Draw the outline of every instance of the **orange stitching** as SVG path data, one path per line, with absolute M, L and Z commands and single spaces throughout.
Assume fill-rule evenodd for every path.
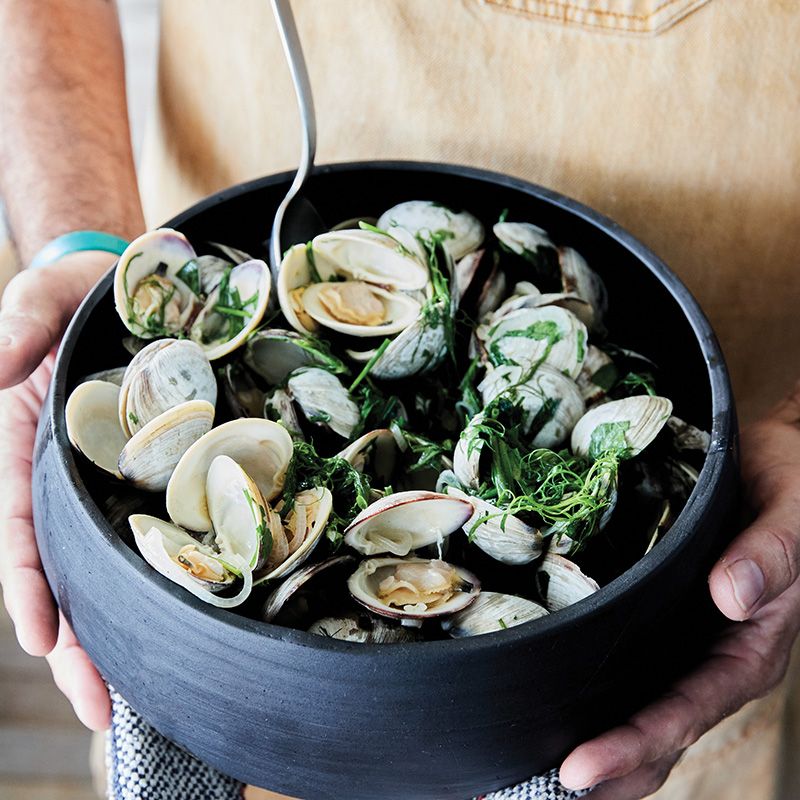
M 632 26 L 613 25 L 605 22 L 592 22 L 577 18 L 577 15 L 558 15 L 510 5 L 509 0 L 483 0 L 488 5 L 493 5 L 505 11 L 529 17 L 538 17 L 543 19 L 574 24 L 587 28 L 594 28 L 607 31 L 629 33 L 653 33 L 666 26 L 679 16 L 680 11 L 665 20 L 657 28 L 647 28 Z M 572 10 L 579 11 L 586 15 L 599 15 L 604 14 L 625 19 L 625 18 L 647 22 L 656 12 L 647 16 L 627 15 L 617 12 L 589 10 L 566 3 L 558 3 L 565 10 Z M 669 5 L 680 0 L 669 0 L 660 8 L 665 8 Z
M 645 22 L 671 5 L 682 0 L 667 0 L 655 8 L 649 14 L 639 15 L 600 9 L 590 9 L 567 2 L 560 2 L 556 0 L 550 0 L 552 4 L 567 10 L 579 11 L 587 15 L 608 16 L 625 19 L 630 19 Z M 521 0 L 525 7 L 511 5 L 515 0 L 485 0 L 488 4 L 501 5 L 509 9 L 560 20 L 559 16 L 540 11 L 536 11 L 529 8 L 530 0 Z

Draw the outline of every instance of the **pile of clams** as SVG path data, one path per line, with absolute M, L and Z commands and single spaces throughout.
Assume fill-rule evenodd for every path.
M 113 295 L 130 361 L 84 377 L 65 404 L 69 440 L 85 459 L 82 472 L 118 531 L 160 574 L 207 603 L 319 635 L 356 642 L 386 643 L 493 633 L 552 614 L 591 595 L 659 544 L 690 495 L 709 442 L 709 435 L 674 415 L 671 399 L 658 393 L 659 367 L 646 356 L 614 342 L 606 286 L 581 253 L 557 243 L 531 221 L 499 220 L 488 228 L 473 214 L 414 199 L 385 210 L 380 217 L 351 220 L 287 249 L 273 286 L 266 263 L 232 247 L 195 241 L 202 255 L 177 230 L 155 229 L 131 243 L 116 265 Z

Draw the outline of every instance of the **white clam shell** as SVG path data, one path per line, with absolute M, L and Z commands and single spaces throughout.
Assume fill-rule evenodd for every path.
M 296 244 L 287 251 L 281 263 L 277 280 L 278 301 L 282 312 L 290 326 L 296 331 L 303 334 L 317 331 L 319 326 L 311 317 L 304 312 L 301 298 L 296 296 L 292 293 L 313 283 L 312 268 L 308 259 L 306 244 Z
M 237 265 L 230 271 L 229 288 L 238 291 L 240 298 L 246 305 L 242 311 L 244 315 L 242 328 L 232 337 L 228 337 L 227 316 L 224 312 L 217 310 L 220 300 L 221 286 L 217 286 L 209 296 L 203 308 L 191 326 L 190 335 L 204 350 L 209 361 L 215 360 L 230 353 L 244 343 L 252 331 L 260 324 L 268 305 L 271 286 L 270 271 L 264 261 L 254 259 Z
M 415 490 L 395 493 L 377 500 L 359 513 L 345 531 L 345 542 L 363 555 L 374 555 L 388 553 L 398 556 L 403 556 L 418 548 L 442 542 L 446 537 L 466 524 L 473 514 L 474 508 L 468 500 L 433 492 Z
M 252 570 L 257 568 L 261 559 L 266 521 L 266 503 L 256 485 L 239 464 L 225 454 L 214 457 L 206 477 L 206 495 L 208 510 L 213 526 L 215 543 L 222 553 L 236 553 Z
M 591 313 L 585 318 L 579 314 L 590 330 L 602 331 L 603 326 L 602 322 L 607 310 L 608 303 L 607 290 L 602 280 L 596 272 L 590 268 L 583 256 L 571 247 L 559 248 L 559 258 L 563 292 L 576 295 L 590 305 Z
M 187 530 L 208 531 L 213 525 L 209 515 L 206 494 L 206 477 L 212 461 L 219 455 L 228 455 L 242 467 L 259 488 L 265 500 L 270 501 L 280 493 L 293 452 L 291 436 L 282 426 L 269 420 L 251 418 L 234 420 L 220 425 L 207 433 L 186 451 L 176 466 L 167 487 L 166 500 L 168 513 L 174 522 Z
M 480 594 L 480 584 L 476 576 L 464 568 L 439 561 L 415 558 L 386 558 L 370 558 L 362 562 L 348 580 L 348 588 L 353 598 L 371 611 L 380 615 L 399 619 L 418 620 L 438 617 L 455 613 L 465 608 Z M 440 565 L 455 569 L 456 579 L 461 582 L 455 589 L 453 596 L 444 602 L 430 603 L 418 603 L 401 608 L 385 603 L 378 598 L 379 587 L 382 581 L 393 575 L 397 567 L 408 564 L 435 569 Z
M 72 445 L 98 467 L 118 478 L 122 477 L 118 468 L 119 457 L 127 442 L 127 437 L 120 425 L 118 411 L 120 388 L 115 384 L 100 380 L 90 380 L 78 385 L 69 396 L 65 410 L 67 436 Z
M 558 611 L 581 600 L 599 590 L 599 584 L 591 578 L 584 574 L 575 563 L 559 555 L 548 553 L 543 559 L 538 571 L 538 579 L 541 593 L 550 612 Z
M 120 474 L 137 488 L 152 492 L 164 491 L 175 467 L 186 451 L 213 427 L 214 407 L 205 400 L 192 400 L 170 408 L 138 430 L 128 441 L 119 456 L 118 466 Z
M 182 268 L 197 255 L 184 235 L 172 229 L 162 228 L 147 232 L 131 242 L 120 257 L 115 269 L 114 282 L 114 298 L 116 309 L 124 325 L 135 335 L 142 338 L 151 338 L 160 334 L 151 332 L 143 321 L 138 318 L 132 299 L 140 282 L 148 276 L 159 273 L 173 284 L 180 299 L 181 314 L 179 319 L 169 332 L 175 334 L 179 333 L 191 315 L 198 300 L 191 288 L 176 276 Z
M 542 361 L 557 370 L 565 373 L 574 379 L 580 372 L 586 355 L 587 341 L 586 327 L 575 315 L 564 309 L 556 306 L 545 306 L 536 308 L 524 308 L 505 315 L 496 322 L 479 326 L 477 332 L 490 356 L 529 370 Z M 544 336 L 549 329 L 557 333 L 557 341 L 553 342 Z
M 524 255 L 528 253 L 535 253 L 540 248 L 554 248 L 555 246 L 546 231 L 532 223 L 518 222 L 498 222 L 493 227 L 493 231 L 498 240 L 518 255 Z
M 472 604 L 465 609 L 442 621 L 441 626 L 452 638 L 461 638 L 495 632 L 526 623 L 548 615 L 547 609 L 537 603 L 518 596 L 492 592 L 482 591 Z
M 336 455 L 348 462 L 361 473 L 369 466 L 369 472 L 376 477 L 380 485 L 384 486 L 390 484 L 396 460 L 397 450 L 397 441 L 391 431 L 387 429 L 375 429 L 364 434 Z
M 392 340 L 378 360 L 373 365 L 369 374 L 376 378 L 386 380 L 394 380 L 427 372 L 439 365 L 446 355 L 446 336 L 444 327 L 440 325 L 433 325 L 423 318 L 419 316 L 413 323 Z M 375 350 L 363 352 L 347 350 L 348 357 L 359 363 L 366 363 L 376 354 Z
M 540 556 L 543 550 L 543 538 L 541 532 L 520 519 L 481 499 L 470 496 L 454 487 L 447 487 L 446 493 L 451 496 L 467 500 L 474 506 L 474 513 L 463 527 L 471 542 L 497 561 L 510 565 L 522 565 L 530 563 Z
M 207 581 L 196 578 L 172 560 L 185 545 L 193 545 L 209 557 L 213 557 L 211 549 L 205 547 L 183 530 L 169 523 L 147 515 L 137 514 L 129 518 L 137 548 L 148 563 L 161 574 L 190 592 L 205 602 L 221 608 L 233 608 L 246 600 L 252 590 L 252 575 L 248 569 L 242 569 L 243 584 L 239 592 L 233 597 L 219 597 L 216 593 L 226 588 L 233 581 L 233 576 L 218 584 L 211 584 Z
M 330 231 L 315 237 L 312 244 L 317 272 L 324 282 L 331 274 L 348 279 L 364 281 L 396 290 L 411 291 L 424 289 L 429 279 L 427 267 L 390 236 L 366 230 Z
M 443 246 L 455 260 L 479 248 L 484 238 L 483 226 L 478 219 L 468 212 L 464 211 L 457 212 L 435 202 L 423 200 L 415 200 L 401 203 L 385 211 L 378 220 L 377 226 L 393 236 L 395 228 L 402 228 L 414 235 L 428 238 L 445 230 L 450 237 L 443 239 Z
M 307 347 L 303 346 L 308 340 L 296 332 L 277 329 L 269 329 L 256 332 L 249 339 L 244 350 L 244 360 L 247 365 L 266 380 L 272 387 L 282 384 L 291 372 L 301 367 L 311 365 L 314 360 L 313 352 Z
M 587 406 L 591 406 L 604 398 L 610 385 L 610 381 L 602 379 L 603 374 L 614 370 L 614 363 L 612 358 L 602 350 L 593 345 L 589 345 L 582 369 L 577 379 L 578 386 Z M 597 379 L 600 383 L 595 382 Z
M 165 339 L 152 342 L 133 358 L 125 374 L 120 395 L 120 421 L 127 433 L 132 435 L 165 411 L 177 405 L 194 399 L 205 400 L 214 406 L 217 398 L 217 382 L 209 362 L 201 347 L 188 340 Z
M 372 617 L 365 619 L 366 615 L 351 614 L 343 617 L 325 617 L 314 622 L 308 629 L 310 633 L 344 641 L 374 644 L 386 644 L 415 641 L 419 639 L 419 633 L 405 626 L 389 623 L 380 618 Z
M 484 413 L 480 412 L 471 418 L 462 432 L 455 446 L 453 457 L 453 471 L 461 484 L 469 489 L 477 489 L 480 484 L 480 472 L 479 468 L 481 455 L 485 441 L 476 435 L 476 428 L 484 423 Z
M 579 420 L 572 432 L 571 441 L 572 452 L 577 455 L 588 456 L 591 452 L 593 435 L 600 425 L 616 426 L 624 436 L 627 447 L 624 457 L 633 458 L 652 442 L 670 418 L 672 411 L 672 402 L 667 398 L 648 395 L 637 395 L 630 397 L 602 404 L 591 409 Z M 620 426 L 627 426 L 624 430 Z
M 360 413 L 358 407 L 338 378 L 328 371 L 314 367 L 297 369 L 290 377 L 287 383 L 288 391 L 305 416 L 309 421 L 323 424 L 342 437 L 349 439 L 360 422 Z
M 546 364 L 542 364 L 532 375 L 524 380 L 524 373 L 521 367 L 510 365 L 503 365 L 488 370 L 478 389 L 486 405 L 502 393 L 518 401 L 525 412 L 525 433 L 529 432 L 535 422 L 538 429 L 531 443 L 533 447 L 555 448 L 564 442 L 577 422 L 585 412 L 584 401 L 575 381 Z
M 298 493 L 295 497 L 295 507 L 301 506 L 308 530 L 299 547 L 285 559 L 269 568 L 263 574 L 259 574 L 255 581 L 256 585 L 285 577 L 301 566 L 312 553 L 320 541 L 324 532 L 333 507 L 333 498 L 331 493 L 327 488 L 317 487 Z
M 361 282 L 352 281 L 343 283 L 317 283 L 309 285 L 304 292 L 302 299 L 304 310 L 315 322 L 324 327 L 342 334 L 359 337 L 390 336 L 401 332 L 416 320 L 421 310 L 421 304 L 408 295 L 398 291 L 392 291 Z M 341 321 L 331 314 L 324 302 L 326 292 L 337 291 L 348 283 L 358 284 L 366 289 L 383 307 L 384 321 L 376 325 L 358 324 Z

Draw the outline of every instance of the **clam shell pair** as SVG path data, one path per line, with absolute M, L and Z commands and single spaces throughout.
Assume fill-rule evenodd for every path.
M 176 465 L 185 451 L 212 427 L 217 393 L 216 382 L 207 358 L 199 346 L 190 341 L 160 340 L 141 350 L 125 371 L 119 385 L 105 380 L 92 379 L 79 384 L 67 400 L 65 412 L 68 438 L 72 444 L 100 469 L 147 491 L 163 491 Z
M 225 266 L 219 270 L 220 259 L 216 259 L 216 268 L 204 272 L 198 262 L 200 258 L 184 235 L 172 229 L 162 228 L 144 234 L 133 241 L 122 254 L 115 269 L 114 284 L 115 307 L 124 325 L 137 337 L 146 339 L 187 336 L 201 346 L 210 361 L 226 355 L 241 345 L 260 322 L 267 308 L 271 285 L 269 269 L 263 261 L 252 259 L 236 264 L 224 262 Z

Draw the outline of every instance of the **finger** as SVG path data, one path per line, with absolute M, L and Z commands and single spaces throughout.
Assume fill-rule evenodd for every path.
M 791 643 L 796 635 L 800 613 L 800 585 L 795 585 L 778 599 L 764 609 L 750 621 L 734 626 L 713 645 L 709 656 L 699 669 L 677 683 L 671 692 L 632 717 L 628 722 L 576 748 L 561 765 L 561 780 L 566 786 L 576 789 L 631 774 L 646 764 L 654 763 L 686 748 L 717 723 L 750 700 L 763 695 L 775 686 L 785 672 Z
M 666 781 L 671 771 L 679 759 L 681 754 L 675 753 L 656 762 L 645 765 L 629 775 L 622 778 L 604 782 L 591 792 L 591 800 L 640 800 L 648 797 L 658 790 Z
M 107 688 L 102 678 L 79 643 L 65 618 L 60 614 L 58 643 L 47 657 L 55 682 L 58 687 L 71 703 L 78 719 L 89 729 L 99 731 L 107 729 L 110 724 L 111 704 Z
M 3 487 L 3 501 L 0 506 L 0 573 L 5 604 L 14 623 L 20 645 L 32 655 L 46 655 L 55 645 L 57 634 L 57 619 L 54 603 L 42 569 L 33 529 L 30 485 L 32 453 L 36 422 L 49 368 L 49 360 L 31 382 L 11 391 L 0 392 L 0 440 L 5 444 L 0 450 L 0 483 Z
M 112 255 L 101 253 L 80 253 L 65 257 L 58 262 L 38 269 L 20 272 L 6 287 L 0 313 L 0 389 L 15 385 L 27 377 L 56 343 L 75 310 L 89 289 L 113 260 Z

